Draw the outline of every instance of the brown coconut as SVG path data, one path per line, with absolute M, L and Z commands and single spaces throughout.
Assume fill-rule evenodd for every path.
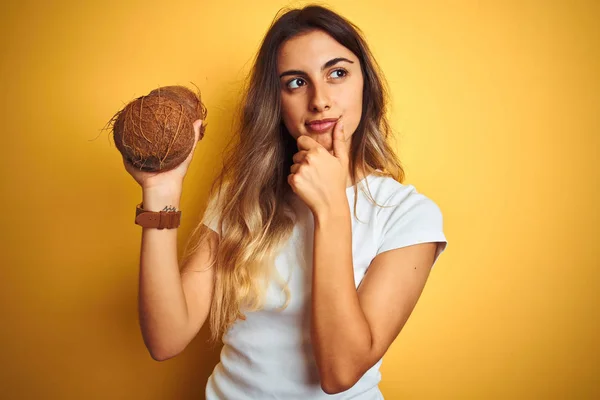
M 200 95 L 183 86 L 164 86 L 151 91 L 148 95 L 139 97 L 128 104 L 111 119 L 115 145 L 127 162 L 141 170 L 149 172 L 168 171 L 178 166 L 187 158 L 193 147 L 195 137 L 193 122 L 198 119 L 206 120 L 207 111 L 201 100 Z M 204 135 L 204 121 L 200 131 L 200 140 Z

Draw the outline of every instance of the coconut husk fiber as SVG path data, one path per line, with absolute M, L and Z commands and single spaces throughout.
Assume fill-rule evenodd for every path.
M 136 98 L 115 114 L 111 120 L 114 140 L 116 146 L 127 162 L 143 171 L 154 172 L 171 170 L 181 164 L 187 157 L 193 148 L 195 137 L 193 122 L 198 119 L 206 120 L 207 110 L 201 100 L 200 93 L 196 93 L 184 86 L 164 86 L 153 90 L 147 95 Z M 200 132 L 200 139 L 203 139 L 205 126 L 203 122 Z

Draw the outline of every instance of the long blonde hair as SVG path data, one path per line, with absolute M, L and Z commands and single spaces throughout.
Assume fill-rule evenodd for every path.
M 317 29 L 325 31 L 359 58 L 364 79 L 363 100 L 361 120 L 353 136 L 350 155 L 350 178 L 356 183 L 358 167 L 366 175 L 372 173 L 392 177 L 402 183 L 404 172 L 400 162 L 388 142 L 391 132 L 386 116 L 388 93 L 381 73 L 359 29 L 353 24 L 331 10 L 315 5 L 297 9 L 287 10 L 274 20 L 261 45 L 246 83 L 239 113 L 239 132 L 225 152 L 222 170 L 213 182 L 209 194 L 210 198 L 220 197 L 215 204 L 221 231 L 213 264 L 215 280 L 209 320 L 212 341 L 216 342 L 238 318 L 244 318 L 242 308 L 252 311 L 262 308 L 267 282 L 273 277 L 281 286 L 287 297 L 286 307 L 291 295 L 286 284 L 275 272 L 274 259 L 294 230 L 295 219 L 284 210 L 293 209 L 288 199 L 292 191 L 287 181 L 293 154 L 298 151 L 295 141 L 281 121 L 280 86 L 276 71 L 277 51 L 284 42 L 298 34 Z M 190 236 L 183 257 L 184 263 L 198 248 L 209 231 L 199 223 Z M 356 196 L 353 210 L 356 214 Z

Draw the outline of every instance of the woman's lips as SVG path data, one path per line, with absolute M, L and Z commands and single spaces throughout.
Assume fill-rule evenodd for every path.
M 326 121 L 328 122 L 314 123 L 306 124 L 307 130 L 314 133 L 323 133 L 327 132 L 335 125 L 337 121 Z

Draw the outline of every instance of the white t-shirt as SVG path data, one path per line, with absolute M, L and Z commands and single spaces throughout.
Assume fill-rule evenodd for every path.
M 269 285 L 264 309 L 256 312 L 246 312 L 246 320 L 237 320 L 223 337 L 224 346 L 221 352 L 220 361 L 209 378 L 206 389 L 206 399 L 258 400 L 275 399 L 295 400 L 320 399 L 354 399 L 367 400 L 384 399 L 378 387 L 381 376 L 379 369 L 382 359 L 369 369 L 353 387 L 339 394 L 329 395 L 322 391 L 310 339 L 310 306 L 314 223 L 311 211 L 296 195 L 295 208 L 299 215 L 292 235 L 274 263 L 284 281 L 288 279 L 291 298 L 287 308 L 283 310 L 278 309 L 286 300 L 279 284 L 273 282 Z M 438 242 L 435 260 L 445 250 L 447 243 L 443 230 L 442 214 L 439 208 L 432 200 L 417 192 L 414 186 L 399 183 L 390 177 L 383 177 L 372 174 L 358 183 L 357 220 L 354 214 L 354 187 L 346 188 L 352 219 L 352 246 L 354 274 L 356 287 L 360 284 L 371 262 L 376 255 L 389 250 L 426 242 Z M 361 190 L 361 185 L 366 192 L 365 180 L 376 203 L 396 206 L 384 208 L 373 205 Z M 218 217 L 211 213 L 212 217 L 205 217 L 204 223 L 218 233 L 217 223 Z M 211 210 L 212 198 L 207 210 Z

